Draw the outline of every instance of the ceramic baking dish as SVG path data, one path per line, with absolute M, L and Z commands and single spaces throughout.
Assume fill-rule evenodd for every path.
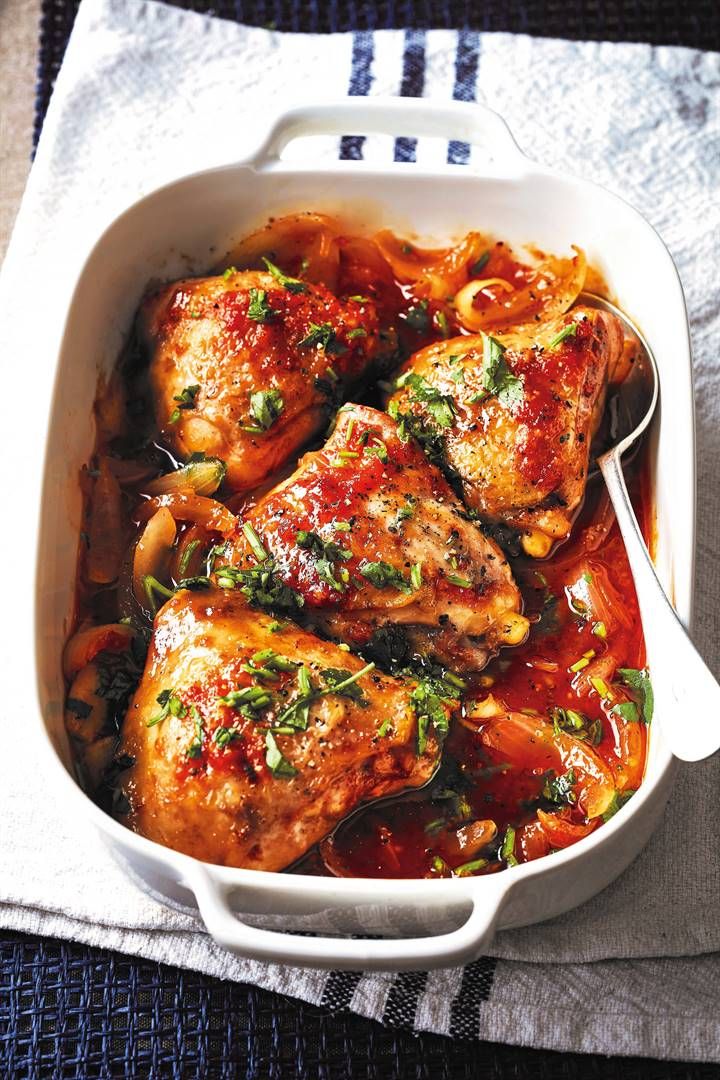
M 577 243 L 601 271 L 626 312 L 643 329 L 659 363 L 663 407 L 650 438 L 657 529 L 656 566 L 667 592 L 686 626 L 691 618 L 695 512 L 693 395 L 687 317 L 679 279 L 669 253 L 648 223 L 622 200 L 599 187 L 542 166 L 523 156 L 501 118 L 482 106 L 378 99 L 299 107 L 280 116 L 252 157 L 237 163 L 184 177 L 140 200 L 111 224 L 88 257 L 74 292 L 57 361 L 56 383 L 49 427 L 38 558 L 36 630 L 40 711 L 55 765 L 65 773 L 69 808 L 97 826 L 114 856 L 145 889 L 171 905 L 197 911 L 216 942 L 243 956 L 311 966 L 388 970 L 449 966 L 472 960 L 486 948 L 496 930 L 538 923 L 580 904 L 610 883 L 637 855 L 655 828 L 671 788 L 675 761 L 660 737 L 663 710 L 677 706 L 660 698 L 651 732 L 647 776 L 638 794 L 603 827 L 565 851 L 494 875 L 480 878 L 405 881 L 338 879 L 224 868 L 201 863 L 134 834 L 99 810 L 76 784 L 63 722 L 61 656 L 72 610 L 81 502 L 77 473 L 94 450 L 93 403 L 99 377 L 113 366 L 148 280 L 204 273 L 235 241 L 272 215 L 305 208 L 338 213 L 365 227 L 387 226 L 443 242 L 474 228 L 560 253 Z M 311 135 L 344 133 L 425 136 L 466 141 L 480 147 L 481 167 L 438 166 L 430 170 L 405 163 L 378 168 L 365 163 L 339 161 L 317 167 L 311 156 L 291 163 L 281 157 L 290 141 Z M 281 932 L 321 928 L 324 937 Z

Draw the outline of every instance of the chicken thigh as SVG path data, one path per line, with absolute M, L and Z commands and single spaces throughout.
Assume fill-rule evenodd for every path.
M 153 840 L 211 863 L 275 871 L 288 867 L 363 801 L 423 785 L 434 773 L 452 705 L 436 697 L 431 718 L 417 691 L 417 683 L 393 678 L 288 622 L 281 626 L 270 617 L 250 610 L 238 592 L 215 589 L 202 593 L 180 592 L 158 612 L 144 675 L 126 716 L 119 753 L 135 760 L 120 781 L 130 809 L 124 819 L 130 828 Z
M 602 416 L 608 374 L 622 353 L 624 337 L 621 323 L 613 314 L 580 305 L 560 319 L 519 333 L 510 328 L 494 337 L 484 334 L 459 337 L 430 346 L 413 355 L 402 370 L 388 410 L 428 442 L 432 451 L 457 478 L 466 502 L 488 521 L 504 523 L 520 531 L 526 553 L 540 558 L 548 554 L 553 542 L 567 537 L 585 489 L 591 441 Z
M 247 511 L 230 559 L 240 585 L 251 591 L 258 564 L 267 561 L 284 586 L 293 591 L 306 616 L 328 633 L 360 646 L 368 644 L 375 633 L 389 626 L 402 627 L 413 647 L 456 668 L 481 668 L 501 644 L 517 644 L 525 638 L 529 623 L 521 613 L 521 597 L 503 553 L 468 517 L 439 470 L 430 464 L 413 438 L 402 438 L 397 423 L 386 414 L 365 406 L 347 405 L 339 412 L 335 430 L 322 450 L 305 455 L 296 472 Z
M 226 484 L 234 491 L 250 490 L 289 459 L 320 428 L 351 384 L 362 375 L 381 349 L 377 317 L 373 303 L 362 297 L 340 301 L 323 286 L 289 278 L 269 262 L 270 272 L 248 271 L 177 282 L 146 298 L 139 317 L 139 337 L 150 353 L 149 378 L 156 423 L 166 445 L 182 459 L 198 452 L 223 459 L 227 465 Z

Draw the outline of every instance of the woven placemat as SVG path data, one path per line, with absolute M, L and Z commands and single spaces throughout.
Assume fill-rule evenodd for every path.
M 237 1078 L 243 1080 L 389 1080 L 400 1077 L 418 1080 L 624 1080 L 718 1080 L 718 1066 L 564 1054 L 413 1034 L 364 1020 L 345 1011 L 333 1013 L 248 986 L 232 984 L 160 964 L 74 944 L 0 935 L 0 1076 L 9 1078 L 128 1078 Z
M 246 985 L 226 983 L 199 974 L 80 945 L 0 933 L 0 1078 L 141 1077 L 237 1077 L 249 1080 L 378 1080 L 408 1076 L 421 1080 L 575 1080 L 718 1080 L 718 1066 L 564 1054 L 422 1035 L 365 1020 L 350 1013 L 315 1007 Z M 377 3 L 342 0 L 171 0 L 177 6 L 284 31 L 324 32 L 399 27 L 450 27 L 596 40 L 624 40 L 720 49 L 720 4 L 715 0 L 682 4 L 665 0 L 504 0 L 504 4 L 400 0 Z M 78 0 L 43 0 L 41 21 L 35 132 L 37 140 L 78 6 Z

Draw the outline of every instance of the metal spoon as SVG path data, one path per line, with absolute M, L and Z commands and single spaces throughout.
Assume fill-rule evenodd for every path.
M 659 703 L 658 718 L 665 740 L 676 757 L 689 761 L 701 760 L 720 750 L 720 687 L 695 647 L 665 593 L 646 546 L 628 495 L 621 464 L 622 457 L 646 430 L 655 412 L 659 395 L 659 375 L 655 359 L 645 338 L 621 310 L 605 299 L 592 293 L 583 292 L 580 298 L 585 304 L 612 312 L 638 340 L 639 350 L 632 371 L 620 387 L 614 446 L 597 457 L 597 463 L 606 484 L 624 542 L 638 598 L 648 653 L 652 660 L 651 676 Z

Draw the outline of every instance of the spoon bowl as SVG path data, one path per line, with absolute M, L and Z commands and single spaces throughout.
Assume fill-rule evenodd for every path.
M 624 542 L 641 612 L 646 643 L 652 642 L 652 655 L 657 658 L 650 675 L 656 688 L 663 687 L 657 697 L 670 704 L 658 717 L 664 736 L 674 756 L 687 761 L 702 760 L 720 750 L 720 687 L 693 644 L 685 627 L 674 610 L 658 577 L 629 498 L 622 467 L 622 458 L 646 430 L 654 417 L 659 399 L 659 373 L 651 348 L 641 332 L 615 304 L 591 292 L 582 292 L 579 298 L 587 305 L 611 312 L 622 322 L 628 336 L 637 343 L 630 372 L 609 399 L 610 420 L 609 447 L 597 456 L 597 468 L 604 478 Z

